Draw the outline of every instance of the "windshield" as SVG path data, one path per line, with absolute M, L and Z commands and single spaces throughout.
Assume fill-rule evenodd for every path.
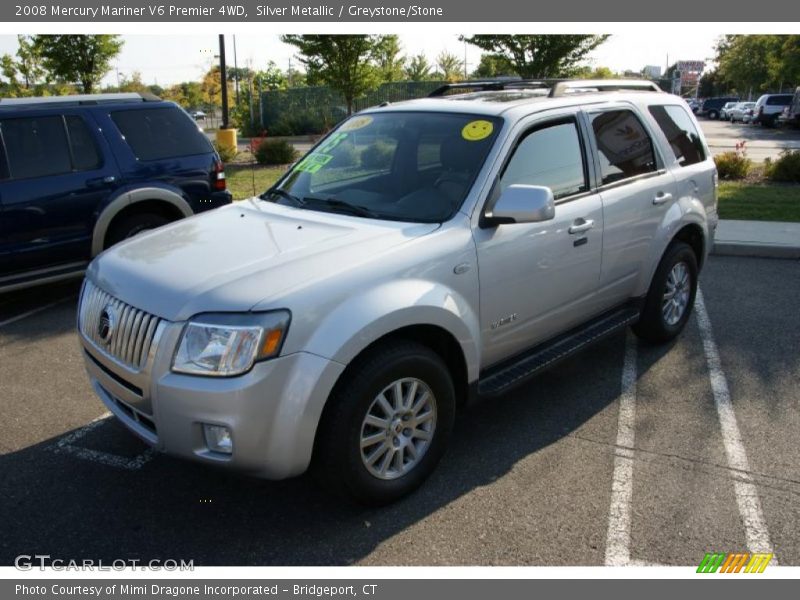
M 493 117 L 444 113 L 383 112 L 351 117 L 330 134 L 311 152 L 298 162 L 286 176 L 261 197 L 266 200 L 306 209 L 345 213 L 371 218 L 421 222 L 441 222 L 450 218 L 460 207 L 498 134 L 503 121 Z

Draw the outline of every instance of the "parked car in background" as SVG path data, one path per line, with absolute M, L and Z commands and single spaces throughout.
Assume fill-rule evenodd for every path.
M 694 114 L 697 114 L 701 108 L 702 104 L 702 100 L 694 98 L 686 99 L 689 107 Z
M 206 118 L 206 114 L 204 111 L 200 110 L 192 110 L 191 112 L 190 110 L 190 115 L 196 120 L 202 120 Z
M 783 124 L 788 124 L 796 127 L 800 127 L 800 87 L 798 87 L 793 96 L 791 103 L 784 108 L 779 120 Z
M 697 114 L 701 116 L 705 116 L 710 119 L 715 120 L 719 118 L 723 107 L 730 102 L 739 102 L 739 97 L 718 97 L 716 98 L 709 98 L 704 101 L 700 110 Z
M 721 120 L 729 120 L 729 110 L 738 104 L 738 102 L 728 102 L 723 105 L 720 111 L 720 115 L 719 116 Z
M 791 105 L 793 98 L 793 94 L 764 94 L 758 99 L 754 108 L 753 122 L 769 127 L 774 127 L 776 124 L 785 107 Z
M 752 118 L 754 108 L 756 103 L 754 102 L 741 102 L 736 104 L 727 111 L 729 119 L 732 123 L 740 122 L 745 123 L 749 123 Z
M 88 269 L 80 300 L 78 326 L 86 370 L 101 401 L 130 431 L 160 451 L 203 464 L 276 480 L 297 475 L 310 468 L 328 488 L 365 503 L 384 504 L 413 491 L 432 473 L 447 446 L 457 410 L 472 398 L 497 398 L 571 354 L 630 325 L 639 337 L 660 344 L 678 337 L 691 316 L 700 269 L 706 263 L 717 223 L 717 170 L 703 134 L 684 101 L 647 81 L 601 80 L 555 83 L 489 81 L 463 94 L 464 84 L 445 84 L 427 98 L 372 107 L 343 121 L 261 196 L 131 239 L 96 258 Z
M 183 108 L 148 94 L 105 94 L 59 97 L 0 99 L 0 292 L 79 276 L 93 257 L 114 244 L 139 233 L 231 202 L 220 157 Z

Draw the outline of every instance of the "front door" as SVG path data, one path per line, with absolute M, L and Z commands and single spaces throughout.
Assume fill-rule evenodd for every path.
M 538 122 L 521 132 L 502 170 L 492 193 L 492 199 L 497 197 L 512 183 L 551 187 L 556 202 L 555 218 L 546 222 L 506 224 L 475 230 L 480 276 L 480 305 L 484 364 L 488 366 L 510 357 L 584 320 L 591 311 L 592 297 L 596 291 L 601 265 L 603 233 L 603 213 L 600 197 L 591 191 L 584 136 L 576 113 Z

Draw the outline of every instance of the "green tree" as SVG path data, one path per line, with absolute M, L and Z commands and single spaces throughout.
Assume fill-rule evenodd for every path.
M 143 81 L 141 72 L 135 70 L 130 77 L 123 78 L 119 87 L 119 92 L 127 92 L 142 93 L 150 91 L 148 86 Z
M 493 78 L 506 76 L 514 76 L 515 72 L 509 60 L 503 56 L 488 54 L 482 54 L 480 61 L 476 69 L 471 74 L 471 78 L 482 79 Z
M 463 79 L 463 74 L 464 62 L 455 55 L 446 51 L 442 51 L 436 58 L 437 77 L 449 82 L 454 82 Z
M 799 36 L 759 35 L 725 35 L 717 45 L 717 60 L 719 74 L 731 83 L 739 94 L 767 91 L 789 82 L 792 78 L 791 73 L 786 71 L 784 59 L 792 55 L 791 41 L 787 38 L 795 38 Z M 784 42 L 789 42 L 789 49 L 784 49 Z
M 16 67 L 22 80 L 24 87 L 29 90 L 42 83 L 46 75 L 40 48 L 35 43 L 32 37 L 21 35 L 17 35 L 18 43 Z
M 406 60 L 405 56 L 401 55 L 402 48 L 397 35 L 385 35 L 377 48 L 375 61 L 380 73 L 381 80 L 384 82 L 390 82 L 402 80 L 404 76 L 404 68 Z
M 311 84 L 326 84 L 343 95 L 346 104 L 348 115 L 353 113 L 354 100 L 379 87 L 381 79 L 380 70 L 374 65 L 385 36 L 377 35 L 295 35 L 281 35 L 281 41 L 297 48 L 299 52 L 299 60 L 306 68 L 307 81 Z
M 540 35 L 484 35 L 460 36 L 461 40 L 478 47 L 494 56 L 505 58 L 511 65 L 516 73 L 523 78 L 546 78 L 568 76 L 586 56 L 590 52 L 608 39 L 609 35 L 562 35 L 542 34 Z
M 52 77 L 64 80 L 69 83 L 79 83 L 84 93 L 92 93 L 95 87 L 110 70 L 112 61 L 121 51 L 123 42 L 118 35 L 37 35 L 32 37 L 33 43 L 42 59 L 42 64 Z
M 412 81 L 422 81 L 429 80 L 431 76 L 432 67 L 424 54 L 418 54 L 410 58 L 405 67 L 404 72 L 406 79 Z

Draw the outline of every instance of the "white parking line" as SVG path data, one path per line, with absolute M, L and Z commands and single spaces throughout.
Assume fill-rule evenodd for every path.
M 70 454 L 80 459 L 126 470 L 139 470 L 157 454 L 151 447 L 135 457 L 127 457 L 91 449 L 73 444 L 78 440 L 84 437 L 93 430 L 104 423 L 111 416 L 111 412 L 106 412 L 85 426 L 63 437 L 50 448 L 53 452 Z
M 0 327 L 2 327 L 21 320 L 62 303 L 72 298 L 71 296 L 47 304 L 28 311 L 15 316 L 0 322 Z
M 733 482 L 738 507 L 745 531 L 748 550 L 753 553 L 774 553 L 762 511 L 757 489 L 751 477 L 749 463 L 739 430 L 731 400 L 727 381 L 721 366 L 721 361 L 713 336 L 711 324 L 700 289 L 698 287 L 695 304 L 696 314 L 710 375 L 710 381 L 720 423 L 725 451 L 729 468 L 737 472 Z M 773 565 L 778 560 L 773 558 Z
M 637 345 L 635 336 L 629 331 L 626 339 L 619 405 L 618 430 L 615 452 L 611 500 L 605 558 L 605 564 L 609 566 L 624 566 L 631 564 L 630 553 L 631 506 L 633 482 L 635 406 L 637 371 Z

